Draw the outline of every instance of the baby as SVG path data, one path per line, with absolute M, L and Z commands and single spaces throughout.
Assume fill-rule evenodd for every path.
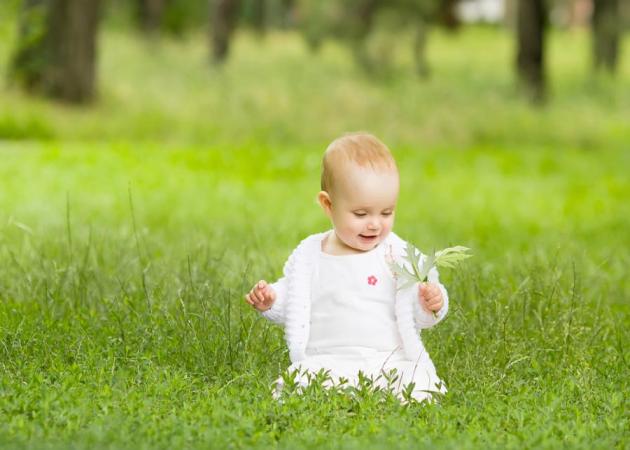
M 283 326 L 291 360 L 289 372 L 297 374 L 295 381 L 304 387 L 311 376 L 323 369 L 329 373 L 329 384 L 358 385 L 360 371 L 379 386 L 391 388 L 402 400 L 403 390 L 419 401 L 432 399 L 431 392 L 446 392 L 419 337 L 419 329 L 431 327 L 444 318 L 448 309 L 448 296 L 444 286 L 440 284 L 436 268 L 431 270 L 428 283 L 419 283 L 404 289 L 397 289 L 397 281 L 387 262 L 404 263 L 406 243 L 392 231 L 399 188 L 399 175 L 395 161 L 387 147 L 373 135 L 362 133 L 343 135 L 331 143 L 324 154 L 318 202 L 332 223 L 333 230 L 309 236 L 300 243 L 285 263 L 282 277 L 272 285 L 261 279 L 245 297 L 247 302 L 268 319 Z M 282 390 L 283 382 L 281 377 L 276 383 L 276 395 Z

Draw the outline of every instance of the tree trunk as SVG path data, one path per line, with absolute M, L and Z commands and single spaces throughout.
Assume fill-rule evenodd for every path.
M 595 70 L 605 70 L 610 73 L 614 73 L 617 66 L 620 40 L 621 20 L 620 21 L 621 13 L 618 0 L 594 0 L 593 7 L 592 25 L 593 31 L 593 62 Z
M 259 34 L 263 36 L 266 32 L 267 24 L 267 0 L 253 0 L 252 17 L 254 27 Z
M 349 30 L 349 37 L 355 59 L 359 65 L 369 72 L 373 72 L 375 68 L 373 64 L 377 63 L 371 59 L 366 47 L 366 40 L 373 27 L 374 17 L 377 11 L 379 4 L 378 0 L 361 0 L 350 13 L 354 15 L 351 28 Z
M 282 0 L 279 2 L 280 8 L 280 28 L 286 29 L 295 26 L 295 14 L 296 0 Z
M 517 39 L 518 43 L 517 58 L 517 71 L 520 83 L 530 98 L 537 103 L 544 100 L 546 92 L 545 67 L 545 60 L 544 56 L 545 44 L 546 12 L 544 0 L 519 0 L 517 14 Z
M 12 80 L 20 83 L 29 90 L 33 90 L 42 84 L 43 73 L 42 69 L 48 58 L 44 41 L 48 9 L 47 0 L 24 0 L 18 22 L 18 40 L 17 47 L 12 56 L 9 75 Z
M 18 46 L 11 63 L 11 76 L 31 91 L 40 93 L 58 99 L 78 103 L 91 100 L 95 94 L 96 43 L 99 6 L 99 0 L 25 0 L 20 20 Z
M 165 6 L 165 0 L 137 0 L 137 17 L 139 24 L 144 31 L 151 33 L 158 31 L 162 24 L 163 17 Z
M 439 4 L 438 13 L 438 17 L 440 24 L 449 30 L 454 31 L 458 29 L 460 25 L 459 19 L 456 13 L 456 8 L 459 0 L 440 0 Z
M 214 0 L 213 17 L 212 23 L 211 38 L 212 55 L 213 59 L 216 63 L 223 63 L 229 54 L 230 41 L 235 28 L 240 4 L 239 0 Z
M 427 21 L 421 19 L 417 19 L 416 32 L 414 43 L 414 56 L 416 67 L 416 71 L 419 76 L 424 79 L 429 78 L 430 72 L 429 65 L 427 61 L 426 52 L 427 41 L 428 37 L 429 25 Z

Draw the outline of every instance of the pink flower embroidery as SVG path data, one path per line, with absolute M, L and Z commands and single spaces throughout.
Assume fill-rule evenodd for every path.
M 378 281 L 376 277 L 372 275 L 368 277 L 368 284 L 374 286 L 372 285 L 376 285 L 377 281 Z

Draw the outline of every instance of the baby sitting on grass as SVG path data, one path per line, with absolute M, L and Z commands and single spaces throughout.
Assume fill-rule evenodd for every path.
M 291 360 L 289 372 L 295 374 L 297 385 L 305 386 L 311 377 L 322 369 L 329 372 L 329 385 L 359 386 L 359 372 L 372 379 L 376 386 L 392 389 L 401 400 L 403 391 L 417 401 L 432 400 L 432 393 L 446 391 L 419 336 L 420 329 L 431 327 L 443 319 L 448 309 L 448 296 L 435 268 L 429 272 L 428 283 L 418 283 L 404 289 L 397 289 L 397 280 L 387 263 L 404 259 L 406 243 L 392 231 L 399 188 L 399 176 L 395 160 L 386 146 L 373 135 L 358 133 L 341 136 L 330 144 L 323 157 L 321 184 L 318 200 L 334 229 L 305 238 L 291 254 L 284 266 L 283 277 L 271 284 L 260 280 L 246 296 L 246 301 L 270 320 L 283 326 Z M 281 393 L 284 381 L 281 377 L 276 383 L 275 394 Z M 392 382 L 392 373 L 397 375 L 396 381 Z

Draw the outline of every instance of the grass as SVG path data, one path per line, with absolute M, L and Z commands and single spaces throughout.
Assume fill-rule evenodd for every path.
M 435 77 L 422 85 L 407 72 L 411 65 L 402 48 L 390 75 L 377 81 L 364 78 L 349 62 L 343 49 L 331 43 L 313 60 L 294 36 L 271 35 L 262 48 L 247 34 L 238 39 L 233 60 L 221 71 L 207 70 L 203 44 L 192 39 L 153 47 L 121 32 L 107 31 L 101 53 L 101 101 L 89 109 L 65 107 L 27 97 L 7 87 L 0 95 L 0 230 L 0 446 L 8 448 L 343 448 L 629 448 L 628 381 L 630 227 L 628 130 L 630 57 L 625 59 L 618 81 L 590 79 L 584 70 L 586 36 L 557 32 L 551 45 L 554 101 L 542 109 L 531 109 L 512 92 L 508 38 L 498 30 L 474 29 L 453 37 L 436 34 L 431 49 Z M 327 141 L 345 129 L 371 129 L 392 145 L 403 178 L 395 231 L 425 249 L 461 244 L 472 247 L 476 256 L 460 272 L 443 274 L 454 304 L 447 320 L 422 337 L 450 391 L 439 407 L 403 407 L 391 398 L 365 395 L 353 399 L 315 389 L 279 404 L 271 399 L 269 385 L 289 363 L 281 331 L 254 314 L 241 297 L 257 278 L 277 278 L 287 255 L 302 237 L 330 226 L 315 204 L 320 156 Z M 0 43 L 2 62 L 9 48 Z

